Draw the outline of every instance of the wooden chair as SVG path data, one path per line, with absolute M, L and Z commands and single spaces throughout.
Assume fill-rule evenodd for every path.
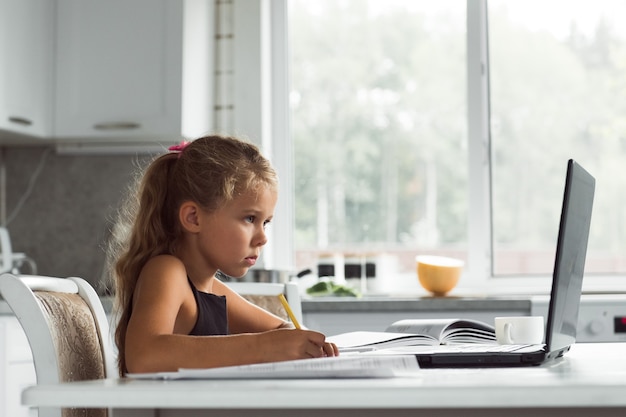
M 60 278 L 37 276 L 18 276 L 7 273 L 0 275 L 0 293 L 13 311 L 25 332 L 31 347 L 38 384 L 43 384 L 115 377 L 117 373 L 107 318 L 98 295 L 88 282 L 80 278 Z M 41 408 L 38 417 L 107 416 L 107 409 L 59 409 Z
M 277 296 L 282 293 L 288 301 L 290 307 L 299 323 L 303 325 L 302 314 L 301 299 L 298 286 L 294 283 L 267 283 L 245 282 L 236 282 L 230 281 L 224 283 L 249 301 L 288 321 L 289 317 Z

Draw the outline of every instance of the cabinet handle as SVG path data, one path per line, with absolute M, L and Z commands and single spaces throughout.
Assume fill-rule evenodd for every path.
M 94 129 L 99 130 L 131 130 L 140 128 L 141 124 L 133 122 L 110 122 L 108 123 L 99 123 L 94 125 Z
M 22 125 L 27 126 L 29 126 L 33 124 L 31 120 L 21 117 L 11 116 L 8 119 L 9 121 L 13 123 Z

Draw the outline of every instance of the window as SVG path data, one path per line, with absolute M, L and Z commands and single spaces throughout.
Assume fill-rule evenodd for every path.
M 587 273 L 624 273 L 626 268 L 626 176 L 621 174 L 626 156 L 626 31 L 623 26 L 626 4 L 619 1 L 567 1 L 561 0 L 531 1 L 489 0 L 489 46 L 490 58 L 494 271 L 494 275 L 548 273 L 552 270 L 560 207 L 557 202 L 562 194 L 565 159 L 574 158 L 596 176 L 597 186 L 586 267 Z
M 397 274 L 414 277 L 414 256 L 425 253 L 449 255 L 467 260 L 472 282 L 480 286 L 488 277 L 549 276 L 552 270 L 567 158 L 573 157 L 593 173 L 598 182 L 587 262 L 587 273 L 613 274 L 626 272 L 626 177 L 620 174 L 620 161 L 626 161 L 626 123 L 621 115 L 626 114 L 626 33 L 618 23 L 626 13 L 619 0 L 594 2 L 505 0 L 476 1 L 360 0 L 289 0 L 289 16 L 291 126 L 295 157 L 295 239 L 297 268 L 312 268 L 322 258 L 339 253 L 346 257 L 385 254 L 397 259 Z M 489 152 L 471 138 L 473 108 L 486 107 L 484 135 L 491 138 Z M 467 62 L 481 62 L 488 77 L 485 90 L 471 90 L 475 83 Z M 488 59 L 476 56 L 488 47 Z M 489 39 L 471 35 L 484 30 Z M 483 188 L 481 177 L 492 180 Z M 482 269 L 484 253 L 489 255 Z
M 464 258 L 467 245 L 467 162 L 465 44 L 465 9 L 455 1 L 315 1 L 298 0 L 290 2 L 291 88 L 292 131 L 295 152 L 296 222 L 297 261 L 300 267 L 311 267 L 320 256 L 336 253 L 352 256 L 387 254 L 397 258 L 399 272 L 414 271 L 416 253 L 445 253 Z

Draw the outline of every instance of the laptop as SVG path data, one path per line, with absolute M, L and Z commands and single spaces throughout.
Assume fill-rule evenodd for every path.
M 571 158 L 568 163 L 557 244 L 545 338 L 545 344 L 533 345 L 461 345 L 425 347 L 423 351 L 414 347 L 411 353 L 415 353 L 421 367 L 512 366 L 538 365 L 564 355 L 575 342 L 582 285 L 595 186 L 595 178 Z

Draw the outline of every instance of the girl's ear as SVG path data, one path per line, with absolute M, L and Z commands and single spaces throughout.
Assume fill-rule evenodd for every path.
M 199 215 L 199 208 L 197 204 L 191 201 L 187 201 L 182 204 L 179 209 L 179 219 L 184 230 L 194 233 L 198 232 L 200 228 Z

